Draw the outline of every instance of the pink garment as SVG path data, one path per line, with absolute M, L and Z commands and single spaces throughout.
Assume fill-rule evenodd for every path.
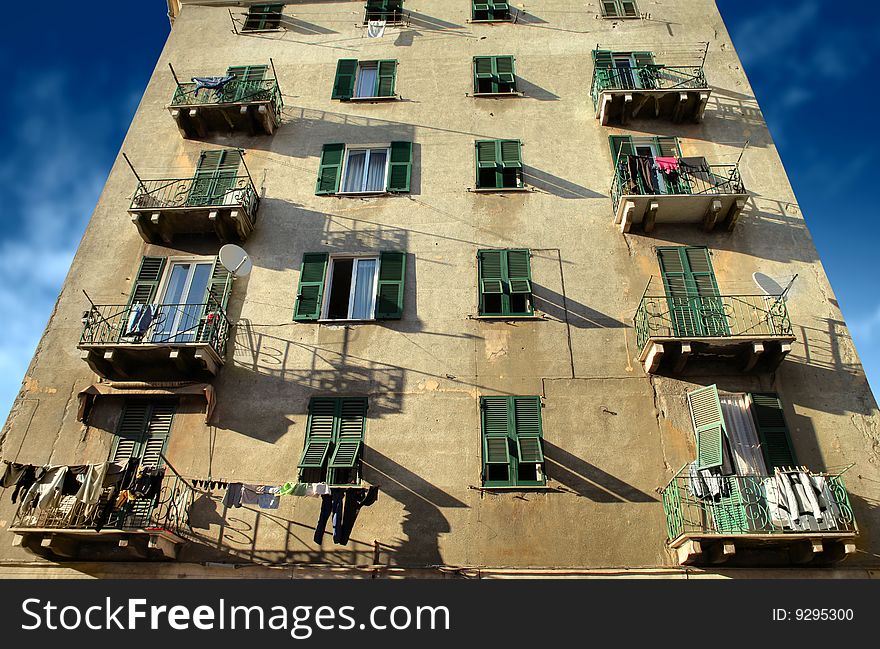
M 673 171 L 679 171 L 680 167 L 679 159 L 672 157 L 656 157 L 655 161 L 659 169 L 664 173 L 669 173 Z

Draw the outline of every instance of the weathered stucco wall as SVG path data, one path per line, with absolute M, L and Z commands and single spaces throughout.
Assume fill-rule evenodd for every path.
M 260 35 L 234 35 L 227 8 L 184 4 L 122 148 L 145 178 L 191 173 L 201 148 L 239 146 L 263 197 L 256 231 L 245 245 L 255 264 L 251 276 L 235 282 L 228 313 L 235 325 L 225 365 L 215 383 L 219 403 L 209 426 L 196 406 L 184 405 L 176 420 L 167 455 L 183 475 L 271 483 L 295 479 L 311 395 L 369 395 L 364 478 L 382 487 L 378 504 L 362 512 L 348 547 L 312 543 L 318 499 L 287 499 L 279 511 L 224 510 L 218 498 L 201 497 L 194 508 L 195 529 L 205 542 L 185 548 L 181 558 L 370 565 L 376 540 L 384 563 L 405 566 L 657 567 L 675 565 L 665 546 L 665 519 L 658 491 L 695 452 L 684 393 L 696 386 L 716 383 L 723 390 L 772 389 L 782 396 L 799 460 L 818 470 L 855 464 L 847 480 L 862 533 L 848 566 L 877 566 L 880 551 L 878 413 L 858 358 L 755 98 L 713 1 L 669 0 L 650 3 L 651 20 L 603 21 L 597 1 L 545 0 L 516 24 L 470 25 L 468 1 L 406 0 L 413 22 L 373 41 L 359 27 L 363 2 L 303 2 L 287 6 L 291 28 Z M 96 380 L 77 349 L 86 290 L 97 303 L 124 302 L 142 254 L 215 254 L 216 242 L 181 243 L 169 250 L 144 245 L 126 212 L 136 182 L 120 156 L 107 182 L 6 427 L 0 449 L 4 458 L 36 463 L 78 463 L 105 459 L 119 413 L 116 401 L 100 401 L 90 428 L 76 422 L 76 393 Z M 788 304 L 799 341 L 776 373 L 750 376 L 693 367 L 683 379 L 647 377 L 638 361 L 632 318 L 649 277 L 658 275 L 656 245 L 709 245 L 722 292 L 756 292 L 751 275 L 760 271 L 783 283 L 798 274 Z M 741 166 L 750 201 L 733 233 L 659 225 L 654 235 L 622 235 L 612 223 L 610 134 L 678 135 L 685 155 L 703 155 L 715 162 L 735 162 L 748 138 Z M 600 127 L 588 97 L 594 46 L 671 51 L 698 48 L 709 42 L 706 73 L 713 92 L 701 125 L 638 120 L 625 129 Z M 376 252 L 383 249 L 406 249 L 408 278 L 404 318 L 397 322 L 332 326 L 291 322 L 303 252 Z M 181 78 L 222 72 L 230 65 L 267 63 L 272 57 L 284 96 L 283 126 L 272 136 L 213 136 L 205 141 L 183 140 L 165 108 L 175 88 L 168 62 Z M 542 395 L 549 492 L 488 494 L 469 488 L 480 484 L 479 395 Z M 314 196 L 320 148 L 327 142 L 371 143 L 413 140 L 416 143 L 412 194 L 363 199 Z M 477 321 L 476 251 L 494 247 L 531 247 L 538 321 L 498 322 Z M 331 87 L 338 58 L 399 59 L 398 102 L 368 104 L 331 101 Z M 521 138 L 528 193 L 481 195 L 466 191 L 474 185 L 474 139 Z M 469 98 L 473 55 L 515 55 L 523 98 Z M 30 559 L 6 531 L 0 533 L 0 560 Z M 5 493 L 0 504 L 0 528 L 10 521 L 15 510 Z

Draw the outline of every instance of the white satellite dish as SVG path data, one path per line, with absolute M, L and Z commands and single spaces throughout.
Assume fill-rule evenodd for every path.
M 252 270 L 253 264 L 250 258 L 244 249 L 236 245 L 230 244 L 223 245 L 219 252 L 219 260 L 222 266 L 237 278 L 247 276 Z

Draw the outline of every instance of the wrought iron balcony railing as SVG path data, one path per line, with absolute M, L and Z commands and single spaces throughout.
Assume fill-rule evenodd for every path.
M 599 98 L 602 92 L 608 90 L 632 91 L 647 90 L 700 90 L 709 88 L 702 66 L 669 66 L 653 64 L 626 68 L 616 68 L 600 67 L 594 68 L 592 83 L 592 95 L 594 107 L 598 106 Z
M 614 208 L 616 212 L 623 196 L 686 196 L 741 195 L 746 193 L 738 165 L 734 164 L 693 166 L 680 159 L 677 170 L 666 173 L 657 168 L 653 158 L 633 155 L 621 155 L 618 161 L 611 191 Z
M 221 175 L 175 179 L 144 180 L 139 184 L 131 204 L 130 210 L 211 207 L 239 207 L 253 219 L 258 205 L 258 194 L 249 176 L 225 176 Z
M 88 505 L 78 501 L 75 496 L 62 496 L 58 506 L 43 509 L 35 508 L 32 503 L 21 503 L 9 527 L 18 529 L 125 531 L 139 530 L 162 531 L 180 535 L 189 529 L 189 512 L 194 499 L 194 491 L 191 485 L 170 466 L 165 464 L 165 473 L 158 496 L 153 499 L 141 499 L 130 501 L 118 509 L 114 509 L 115 487 L 106 487 L 97 505 Z
M 804 506 L 793 493 L 788 496 L 780 475 L 735 475 L 710 478 L 716 480 L 717 495 L 708 494 L 701 498 L 691 484 L 686 464 L 663 490 L 662 499 L 666 517 L 668 538 L 671 543 L 685 535 L 704 536 L 809 534 L 836 533 L 856 534 L 858 530 L 846 487 L 841 474 L 819 474 L 797 471 L 785 473 L 798 478 L 802 472 L 811 483 L 816 508 Z
M 229 330 L 229 322 L 222 306 L 212 298 L 207 303 L 169 304 L 96 305 L 84 316 L 84 326 L 80 341 L 80 347 L 99 346 L 210 346 L 220 358 L 224 358 Z
M 783 296 L 755 295 L 715 296 L 656 296 L 644 295 L 635 316 L 634 321 L 639 349 L 643 349 L 646 343 L 653 338 L 757 338 L 788 337 L 793 336 L 793 329 Z
M 232 105 L 269 102 L 272 106 L 276 115 L 280 116 L 283 106 L 283 99 L 276 79 L 246 80 L 233 79 L 217 89 L 201 88 L 194 82 L 179 83 L 171 101 L 171 107 L 191 107 L 221 105 L 227 104 Z

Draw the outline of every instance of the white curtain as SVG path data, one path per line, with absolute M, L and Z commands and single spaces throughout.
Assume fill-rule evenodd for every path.
M 360 66 L 357 81 L 357 85 L 355 97 L 374 97 L 376 94 L 376 85 L 378 70 L 378 66 Z
M 366 158 L 366 151 L 353 151 L 349 154 L 347 162 L 345 179 L 343 191 L 348 192 L 355 192 L 362 191 L 363 177 Z
M 373 150 L 370 155 L 367 181 L 367 185 L 364 191 L 377 191 L 375 192 L 385 191 L 385 175 L 387 155 L 387 151 L 383 150 Z
M 377 264 L 377 259 L 358 259 L 356 263 L 355 283 L 353 301 L 350 318 L 360 320 L 370 319 L 374 316 L 372 312 L 374 291 L 373 290 Z
M 746 395 L 720 395 L 720 402 L 729 440 L 738 475 L 767 476 L 767 470 L 761 450 L 759 439 L 751 413 Z

